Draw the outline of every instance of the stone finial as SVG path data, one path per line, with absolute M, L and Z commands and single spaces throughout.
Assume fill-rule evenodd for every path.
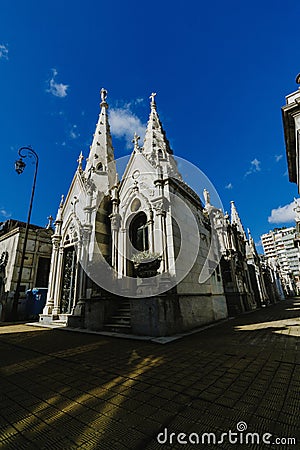
M 78 163 L 78 170 L 81 171 L 82 171 L 82 163 L 84 159 L 82 152 L 83 151 L 81 151 L 77 161 Z
M 102 103 L 106 103 L 107 96 L 108 92 L 106 89 L 102 88 L 100 92 L 101 99 Z
M 132 141 L 134 144 L 134 148 L 135 150 L 139 150 L 140 149 L 139 144 L 140 136 L 137 135 L 135 131 L 134 136 Z
M 60 203 L 59 207 L 62 208 L 64 204 L 64 195 L 62 194 Z
M 295 81 L 296 81 L 297 84 L 300 84 L 300 72 L 296 77 Z
M 205 202 L 205 206 L 208 205 L 210 205 L 210 195 L 208 190 L 206 189 L 204 189 L 203 194 Z
M 153 92 L 149 97 L 151 100 L 151 107 L 155 108 L 156 106 L 155 97 L 157 94 Z

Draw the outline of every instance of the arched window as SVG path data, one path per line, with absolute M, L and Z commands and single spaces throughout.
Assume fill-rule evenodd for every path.
M 100 161 L 97 165 L 96 170 L 100 172 L 101 172 L 105 169 L 103 169 L 103 165 Z
M 129 230 L 129 234 L 131 242 L 134 248 L 139 251 L 145 251 L 149 249 L 148 230 L 147 217 L 145 213 L 141 212 L 134 217 L 130 225 Z

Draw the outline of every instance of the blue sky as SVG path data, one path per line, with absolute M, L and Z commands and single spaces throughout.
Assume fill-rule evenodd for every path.
M 257 243 L 261 234 L 276 226 L 281 226 L 291 208 L 275 212 L 277 223 L 267 222 L 272 210 L 290 204 L 298 194 L 296 186 L 288 181 L 280 107 L 284 104 L 286 95 L 297 89 L 294 79 L 300 69 L 300 53 L 298 24 L 300 9 L 299 1 L 222 1 L 150 2 L 89 0 L 85 1 L 45 2 L 16 0 L 12 2 L 3 0 L 1 9 L 0 22 L 0 121 L 1 125 L 0 206 L 0 221 L 9 217 L 26 220 L 33 170 L 30 163 L 19 177 L 13 167 L 19 146 L 32 145 L 41 158 L 32 217 L 32 223 L 45 225 L 49 214 L 55 215 L 61 194 L 66 194 L 77 165 L 76 161 L 81 150 L 87 157 L 99 111 L 99 92 L 102 86 L 108 90 L 115 154 L 118 158 L 129 153 L 128 142 L 134 129 L 141 133 L 149 113 L 149 93 L 157 92 L 158 111 L 175 154 L 196 164 L 209 178 L 219 193 L 225 209 L 229 209 L 230 200 L 234 199 L 245 228 L 249 227 Z

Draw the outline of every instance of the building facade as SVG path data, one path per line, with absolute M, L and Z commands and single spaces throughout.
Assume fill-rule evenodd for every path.
M 0 320 L 4 320 L 9 317 L 11 311 L 13 299 L 17 283 L 18 275 L 20 268 L 21 256 L 23 247 L 26 223 L 11 219 L 0 223 Z M 48 286 L 51 253 L 52 251 L 51 238 L 53 231 L 50 227 L 44 228 L 34 225 L 30 225 L 20 288 L 20 304 L 24 303 L 27 290 L 35 287 L 44 288 Z
M 296 232 L 296 227 L 290 227 L 288 228 L 277 228 L 261 236 L 261 240 L 265 255 L 268 259 L 277 261 L 284 290 L 287 296 L 299 294 L 299 248 L 295 246 Z
M 276 290 L 275 294 L 269 295 L 266 285 L 266 281 L 262 264 L 249 230 L 247 237 L 239 215 L 233 200 L 231 203 L 231 211 L 230 215 L 224 214 L 222 210 L 211 205 L 207 191 L 203 196 L 206 198 L 205 211 L 213 217 L 215 228 L 217 231 L 221 253 L 222 255 L 220 264 L 223 281 L 224 290 L 229 314 L 234 316 L 241 313 L 252 310 L 265 305 L 280 298 Z M 270 270 L 270 266 L 265 266 L 265 272 Z
M 139 137 L 135 134 L 133 151 L 121 180 L 118 178 L 107 113 L 106 91 L 102 89 L 99 117 L 89 155 L 83 169 L 83 155 L 79 157 L 78 166 L 66 198 L 62 199 L 55 223 L 55 232 L 52 238 L 53 246 L 47 303 L 39 321 L 45 323 L 64 322 L 69 325 L 98 330 L 122 331 L 153 336 L 170 335 L 227 317 L 227 309 L 219 267 L 199 283 L 199 274 L 208 266 L 207 259 L 214 260 L 217 249 L 211 245 L 212 228 L 199 197 L 182 178 L 157 112 L 155 94 L 151 95 L 150 113 L 143 146 L 139 146 Z
M 298 192 L 300 192 L 300 158 L 299 154 L 300 144 L 300 88 L 298 90 L 286 96 L 286 104 L 282 108 L 282 114 L 286 152 L 288 167 L 289 180 L 292 182 L 297 184 L 298 188 Z M 295 82 L 300 83 L 300 76 L 298 75 Z

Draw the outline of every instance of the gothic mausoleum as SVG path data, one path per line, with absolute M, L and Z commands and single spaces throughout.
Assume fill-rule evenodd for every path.
M 188 180 L 183 179 L 158 115 L 154 93 L 150 97 L 150 114 L 143 144 L 139 146 L 139 137 L 135 135 L 133 141 L 133 150 L 119 181 L 118 173 L 123 162 L 115 159 L 108 117 L 107 91 L 102 88 L 99 118 L 88 157 L 84 166 L 82 153 L 78 160 L 78 166 L 66 197 L 61 200 L 55 223 L 47 303 L 40 318 L 41 323 L 154 336 L 171 335 L 228 317 L 219 264 L 217 239 L 213 239 L 213 228 L 199 196 L 188 185 Z

